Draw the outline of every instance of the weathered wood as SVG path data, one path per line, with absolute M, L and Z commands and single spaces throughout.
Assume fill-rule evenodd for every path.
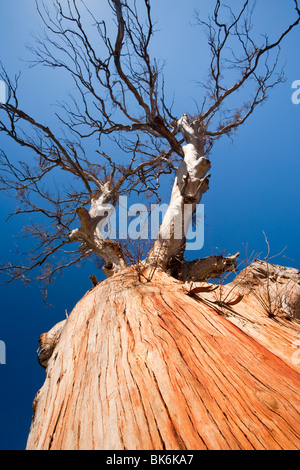
M 63 328 L 65 324 L 66 320 L 63 320 L 54 326 L 51 330 L 46 333 L 41 334 L 39 339 L 40 347 L 38 351 L 38 361 L 41 366 L 46 368 L 49 360 L 50 359 L 57 344 L 60 338 Z
M 230 308 L 229 316 L 220 315 L 213 307 L 214 292 L 201 292 L 194 296 L 188 295 L 184 284 L 157 270 L 151 283 L 139 283 L 132 267 L 127 269 L 100 283 L 80 300 L 66 321 L 59 340 L 48 363 L 45 383 L 35 398 L 33 419 L 27 445 L 27 449 L 211 449 L 300 449 L 299 365 L 294 359 L 295 343 L 300 337 L 300 327 L 283 316 L 276 320 L 269 318 L 252 294 L 245 295 L 239 303 Z
M 186 143 L 182 148 L 183 154 L 183 159 L 176 173 L 174 183 L 168 208 L 165 214 L 161 225 L 159 231 L 158 237 L 155 241 L 147 257 L 148 264 L 158 266 L 164 270 L 174 271 L 173 264 L 177 265 L 178 261 L 182 262 L 186 244 L 186 235 L 197 207 L 200 202 L 203 195 L 209 188 L 209 174 L 207 174 L 212 165 L 209 160 L 205 155 L 205 140 L 203 136 L 203 130 L 198 121 L 190 122 L 186 114 L 185 114 L 176 122 L 174 131 L 180 131 Z
M 184 261 L 182 264 L 182 269 L 180 279 L 184 281 L 204 281 L 208 279 L 221 277 L 225 273 L 235 271 L 237 267 L 237 259 L 239 256 L 239 252 L 234 255 L 225 257 L 226 256 L 212 256 L 204 258 L 197 259 L 192 261 Z

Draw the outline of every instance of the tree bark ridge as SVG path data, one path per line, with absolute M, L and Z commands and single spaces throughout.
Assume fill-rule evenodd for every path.
M 255 338 L 255 327 L 251 334 L 233 321 L 220 315 L 209 305 L 185 294 L 184 284 L 157 270 L 151 283 L 139 283 L 133 268 L 128 268 L 99 284 L 82 298 L 68 318 L 46 370 L 46 379 L 34 402 L 34 415 L 26 449 L 156 449 L 300 449 L 299 408 L 299 372 L 287 355 L 282 354 L 282 343 L 291 344 L 299 333 L 299 328 L 288 328 L 286 323 L 279 348 L 274 344 L 271 352 L 262 335 Z M 272 329 L 274 335 L 280 336 L 280 327 L 263 313 L 255 303 L 255 314 L 264 318 L 259 328 Z

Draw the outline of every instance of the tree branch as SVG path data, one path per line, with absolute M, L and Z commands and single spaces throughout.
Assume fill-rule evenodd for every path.
M 180 279 L 183 281 L 192 281 L 197 282 L 204 281 L 209 279 L 221 277 L 224 273 L 228 272 L 235 271 L 237 267 L 237 259 L 240 253 L 236 253 L 235 255 L 226 257 L 222 256 L 213 256 L 205 258 L 199 259 L 194 260 L 190 262 L 186 261 L 183 263 L 182 268 Z
M 300 23 L 300 17 L 297 1 L 294 0 L 297 17 L 272 43 L 266 36 L 265 45 L 256 45 L 250 34 L 250 26 L 252 12 L 248 13 L 249 7 L 249 0 L 245 1 L 238 14 L 234 14 L 230 8 L 231 20 L 227 22 L 220 19 L 221 2 L 217 0 L 213 16 L 207 23 L 198 17 L 199 24 L 207 29 L 209 43 L 212 55 L 210 67 L 212 84 L 209 88 L 212 100 L 211 106 L 201 114 L 201 119 L 207 127 L 223 105 L 231 96 L 245 85 L 251 82 L 256 83 L 256 89 L 254 89 L 254 98 L 237 109 L 228 123 L 219 122 L 217 130 L 208 129 L 207 135 L 213 138 L 217 138 L 228 133 L 244 123 L 251 114 L 256 106 L 265 100 L 267 91 L 283 80 L 283 73 L 273 82 L 269 83 L 276 71 L 280 46 L 285 37 Z M 229 87 L 220 83 L 225 81 L 226 71 L 235 68 L 241 71 L 241 78 Z M 268 60 L 272 51 L 278 48 L 278 52 L 272 66 L 268 66 Z M 266 57 L 265 65 L 266 71 L 263 76 L 257 71 Z M 233 60 L 229 60 L 228 50 L 232 51 Z M 241 58 L 236 56 L 241 45 Z M 246 109 L 246 113 L 241 117 L 242 108 Z M 229 48 L 229 41 L 232 41 Z M 225 67 L 227 62 L 229 66 Z

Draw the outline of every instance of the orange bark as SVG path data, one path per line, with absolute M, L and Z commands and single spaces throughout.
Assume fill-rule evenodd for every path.
M 213 305 L 213 292 L 190 296 L 182 283 L 161 272 L 156 272 L 151 282 L 139 282 L 133 268 L 127 269 L 100 283 L 85 295 L 75 307 L 65 324 L 60 338 L 48 363 L 45 383 L 34 400 L 34 415 L 26 449 L 125 449 L 132 450 L 189 449 L 300 449 L 299 367 L 293 359 L 295 351 L 293 347 L 300 334 L 299 326 L 283 317 L 275 320 L 268 317 L 254 297 L 248 294 L 224 316 Z

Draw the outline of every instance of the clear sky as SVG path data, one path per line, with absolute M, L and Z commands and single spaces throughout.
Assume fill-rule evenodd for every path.
M 284 254 L 300 265 L 299 235 L 299 166 L 300 105 L 292 104 L 292 83 L 300 78 L 300 27 L 286 38 L 282 45 L 281 60 L 285 67 L 286 82 L 270 92 L 269 98 L 238 131 L 231 141 L 225 137 L 215 145 L 210 156 L 212 164 L 210 189 L 201 202 L 205 204 L 205 243 L 200 253 L 192 254 L 198 257 L 221 253 L 232 254 L 238 251 L 245 257 L 245 251 L 266 254 L 266 247 L 262 231 L 266 232 L 273 255 L 287 247 Z M 32 414 L 31 407 L 35 394 L 43 384 L 45 373 L 37 361 L 38 338 L 41 333 L 47 331 L 56 323 L 65 318 L 65 311 L 69 312 L 91 286 L 88 276 L 94 273 L 101 278 L 93 264 L 89 263 L 81 269 L 70 269 L 50 287 L 48 300 L 53 307 L 45 307 L 39 285 L 24 286 L 20 281 L 1 287 L 0 340 L 6 343 L 6 365 L 0 365 L 0 449 L 25 449 Z M 195 104 L 201 95 L 197 82 L 204 81 L 208 66 L 207 50 L 198 27 L 193 26 L 193 11 L 198 8 L 205 18 L 213 2 L 206 0 L 152 0 L 153 14 L 157 21 L 157 33 L 153 40 L 153 55 L 165 60 L 165 79 L 167 91 L 175 98 L 173 113 L 179 116 L 185 112 L 192 114 L 196 112 Z M 25 45 L 30 39 L 30 32 L 39 29 L 39 18 L 36 13 L 34 0 L 0 0 L 0 59 L 11 75 L 23 70 L 20 87 L 22 108 L 46 123 L 51 122 L 54 109 L 51 103 L 64 98 L 70 84 L 64 77 L 47 69 L 29 69 L 24 61 L 30 57 Z M 267 33 L 272 37 L 288 24 L 293 16 L 293 2 L 289 0 L 259 0 L 254 25 L 262 34 Z M 0 198 L 0 221 L 1 231 L 0 260 L 15 259 L 14 247 L 25 221 L 17 218 L 6 221 L 7 216 L 15 207 L 15 202 L 2 194 Z M 0 146 L 19 160 L 25 157 L 22 149 L 13 146 L 0 136 Z M 107 16 L 106 0 L 99 0 L 101 14 Z M 281 257 L 273 262 L 295 266 L 293 262 Z M 232 7 L 241 3 L 236 0 L 227 0 Z M 17 245 L 21 251 L 26 243 L 20 239 Z

